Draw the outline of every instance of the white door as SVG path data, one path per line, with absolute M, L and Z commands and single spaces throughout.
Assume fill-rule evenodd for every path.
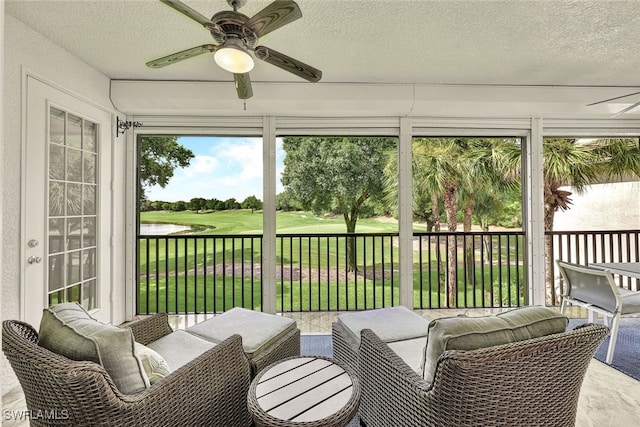
M 109 184 L 111 180 L 111 114 L 62 91 L 56 89 L 32 77 L 27 77 L 26 130 L 23 170 L 22 252 L 23 268 L 22 298 L 24 320 L 38 328 L 43 308 L 60 302 L 75 301 L 80 303 L 95 317 L 104 322 L 111 322 L 110 308 L 111 275 L 109 269 L 110 243 Z

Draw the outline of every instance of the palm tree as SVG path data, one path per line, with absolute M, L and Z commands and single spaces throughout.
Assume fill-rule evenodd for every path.
M 544 138 L 543 143 L 544 169 L 544 221 L 545 231 L 552 231 L 555 213 L 559 210 L 566 210 L 570 209 L 572 193 L 561 188 L 569 186 L 578 194 L 582 194 L 590 184 L 609 182 L 615 179 L 627 178 L 633 175 L 640 176 L 640 148 L 637 139 L 613 139 L 585 140 L 562 138 Z M 550 236 L 545 236 L 545 278 L 547 285 L 547 289 L 553 290 L 552 262 L 552 241 Z
M 463 141 L 464 150 L 459 162 L 466 174 L 466 178 L 462 180 L 463 185 L 460 192 L 460 199 L 463 215 L 463 231 L 467 233 L 471 232 L 473 216 L 478 206 L 482 206 L 489 201 L 498 202 L 500 195 L 513 190 L 519 186 L 521 149 L 519 139 L 507 138 L 471 138 Z M 466 270 L 468 279 L 473 285 L 475 282 L 475 266 L 473 252 L 473 242 L 468 238 L 465 242 L 465 250 Z M 484 245 L 488 243 L 483 240 Z
M 463 152 L 463 147 L 458 140 L 451 138 L 416 138 L 413 142 L 413 165 L 414 193 L 422 193 L 423 197 L 431 199 L 433 216 L 439 219 L 439 199 L 443 200 L 446 214 L 447 230 L 451 233 L 457 231 L 458 196 L 459 188 L 464 186 L 463 181 L 467 175 L 460 170 L 460 158 Z M 447 246 L 447 268 L 439 271 L 446 271 L 447 292 L 446 297 L 446 305 L 450 307 L 456 307 L 457 273 L 456 257 L 457 251 L 456 237 L 452 234 L 448 236 Z M 440 246 L 439 241 L 436 250 L 437 262 L 441 264 Z

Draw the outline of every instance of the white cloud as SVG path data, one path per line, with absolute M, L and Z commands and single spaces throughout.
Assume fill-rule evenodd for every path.
M 156 186 L 147 190 L 147 195 L 150 200 L 176 201 L 181 200 L 187 201 L 195 197 L 212 198 L 223 200 L 234 198 L 239 201 L 243 201 L 247 197 L 253 195 L 263 200 L 263 165 L 262 138 L 218 137 L 186 137 L 181 139 L 181 143 L 192 150 L 195 155 L 188 168 L 175 170 L 174 176 L 164 189 Z M 284 155 L 281 138 L 277 138 L 276 143 L 276 192 L 282 191 L 280 180 Z
M 184 169 L 180 169 L 186 177 L 196 177 L 199 175 L 205 175 L 213 173 L 218 168 L 219 162 L 217 158 L 211 156 L 197 155 L 191 160 L 189 167 Z

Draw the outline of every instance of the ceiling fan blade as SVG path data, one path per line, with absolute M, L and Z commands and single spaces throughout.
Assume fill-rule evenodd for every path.
M 596 105 L 607 102 L 624 98 L 631 96 L 640 94 L 640 92 L 636 92 L 632 93 L 616 97 L 600 101 L 589 104 L 587 104 L 587 106 L 591 106 Z
M 178 0 L 159 0 L 162 2 L 199 23 L 203 25 L 210 23 L 210 19 L 195 10 Z
M 237 92 L 239 99 L 247 99 L 253 96 L 252 88 L 249 73 L 245 73 L 241 74 L 234 73 L 234 79 Z
M 177 52 L 167 56 L 156 59 L 145 64 L 151 68 L 159 68 L 187 59 L 194 57 L 207 52 L 213 52 L 219 47 L 212 44 L 206 44 L 204 45 L 188 49 L 183 51 Z
M 640 102 L 637 102 L 631 105 L 632 106 L 627 107 L 611 116 L 610 118 L 614 118 L 626 113 L 640 106 Z
M 276 0 L 245 22 L 245 26 L 253 30 L 258 37 L 262 37 L 268 33 L 273 31 L 302 17 L 301 11 L 297 4 L 291 0 Z
M 263 46 L 259 46 L 255 48 L 255 53 L 257 58 L 276 66 L 284 70 L 292 73 L 310 82 L 318 82 L 322 76 L 322 72 L 315 68 L 274 50 Z

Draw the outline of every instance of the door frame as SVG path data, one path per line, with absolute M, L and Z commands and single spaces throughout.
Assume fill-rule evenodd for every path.
M 114 235 L 118 230 L 113 224 L 119 220 L 114 216 L 120 215 L 120 210 L 113 208 L 119 193 L 114 187 L 114 174 L 119 173 L 114 166 L 116 162 L 115 154 L 116 138 L 113 131 L 117 112 L 94 102 L 33 72 L 23 69 L 22 75 L 21 138 L 21 200 L 19 258 L 20 262 L 20 318 L 35 325 L 39 324 L 40 319 L 36 317 L 34 310 L 28 307 L 34 303 L 34 297 L 38 299 L 44 294 L 44 298 L 35 303 L 46 307 L 46 291 L 43 283 L 43 292 L 35 296 L 29 293 L 27 287 L 27 259 L 31 254 L 27 242 L 30 238 L 27 232 L 27 199 L 30 195 L 30 190 L 26 185 L 29 168 L 27 154 L 29 119 L 29 88 L 28 83 L 31 79 L 59 93 L 61 97 L 69 97 L 105 115 L 105 120 L 100 122 L 101 126 L 109 127 L 101 134 L 109 136 L 100 139 L 99 155 L 108 157 L 105 162 L 100 162 L 99 173 L 99 183 L 102 193 L 96 201 L 99 214 L 102 218 L 100 228 L 101 239 L 99 244 L 102 254 L 99 258 L 101 264 L 107 263 L 107 266 L 98 264 L 97 277 L 101 287 L 106 287 L 99 297 L 101 307 L 99 317 L 101 321 L 118 324 L 124 320 L 124 306 L 118 306 L 119 300 L 116 296 L 124 293 L 124 276 L 120 271 L 112 272 L 111 266 L 124 249 L 114 247 L 113 241 L 122 241 Z M 47 255 L 43 250 L 48 246 L 41 242 L 41 256 L 43 261 Z M 46 106 L 59 104 L 46 100 Z M 121 283 L 122 289 L 117 287 L 117 283 Z M 43 239 L 48 238 L 43 234 Z

